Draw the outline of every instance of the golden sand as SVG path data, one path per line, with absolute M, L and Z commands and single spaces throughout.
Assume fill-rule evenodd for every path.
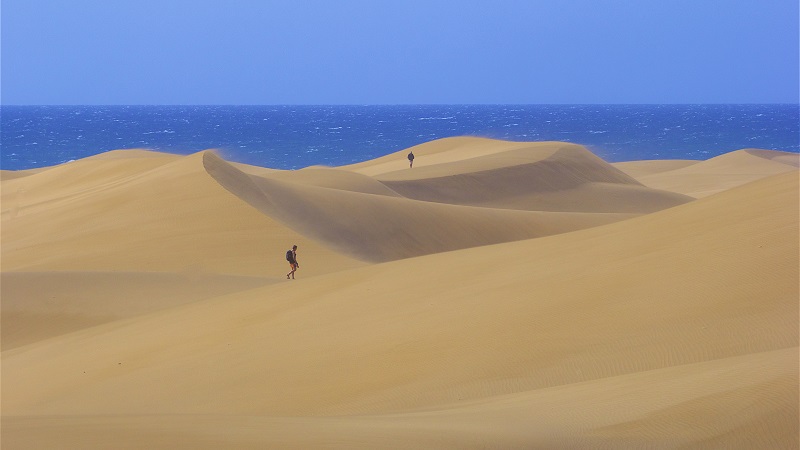
M 799 175 L 797 154 L 747 148 L 704 161 L 643 161 L 609 164 L 580 146 L 558 142 L 523 143 L 452 137 L 414 147 L 415 166 L 409 170 L 404 151 L 355 165 L 283 171 L 229 163 L 210 151 L 183 157 L 139 150 L 116 151 L 40 170 L 2 173 L 2 448 L 187 448 L 412 448 L 798 448 Z M 283 255 L 295 243 L 301 267 L 291 282 Z

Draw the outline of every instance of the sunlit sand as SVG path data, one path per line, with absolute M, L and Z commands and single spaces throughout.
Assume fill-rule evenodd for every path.
M 637 161 L 610 164 L 581 146 L 560 142 L 508 142 L 466 137 L 437 140 L 414 147 L 414 168 L 409 169 L 406 150 L 354 165 L 283 171 L 228 162 L 211 150 L 183 157 L 141 150 L 119 150 L 57 166 L 2 175 L 2 449 L 79 448 L 300 448 L 526 448 L 799 448 L 798 402 L 799 176 L 797 154 L 746 148 L 704 161 Z M 284 253 L 298 244 L 297 280 L 287 280 Z

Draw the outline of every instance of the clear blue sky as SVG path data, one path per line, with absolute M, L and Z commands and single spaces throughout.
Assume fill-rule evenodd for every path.
M 798 0 L 50 0 L 2 0 L 0 7 L 2 42 L 0 99 L 3 104 L 390 104 L 541 103 L 798 103 L 799 89 Z

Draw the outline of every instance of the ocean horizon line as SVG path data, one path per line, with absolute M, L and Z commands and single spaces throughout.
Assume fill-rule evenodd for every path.
M 156 107 L 161 106 L 182 107 L 195 106 L 199 107 L 222 106 L 251 107 L 262 106 L 274 107 L 283 106 L 297 107 L 302 106 L 342 106 L 361 107 L 384 106 L 503 106 L 700 106 L 704 105 L 715 106 L 745 106 L 749 105 L 800 106 L 800 101 L 795 103 L 789 102 L 670 102 L 654 103 L 632 102 L 590 103 L 452 103 L 372 103 L 366 104 L 356 103 L 237 103 L 118 103 L 50 104 L 45 103 L 39 104 L 0 104 L 0 107 L 49 107 L 53 106 L 74 107 L 119 107 L 137 106 Z

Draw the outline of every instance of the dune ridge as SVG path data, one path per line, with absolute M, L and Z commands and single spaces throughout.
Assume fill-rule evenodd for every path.
M 791 154 L 743 151 L 697 163 L 628 163 L 616 168 L 569 144 L 505 142 L 456 137 L 414 147 L 420 165 L 408 170 L 405 151 L 351 166 L 278 171 L 228 163 L 210 151 L 146 164 L 118 153 L 2 180 L 2 443 L 4 448 L 487 448 L 798 448 L 798 408 L 800 176 Z M 299 243 L 302 266 L 295 281 L 287 281 L 281 253 L 291 243 Z M 413 189 L 444 182 L 460 186 L 463 192 L 438 190 L 436 202 L 411 198 Z M 697 200 L 644 186 L 647 178 L 662 175 L 673 192 L 708 193 Z M 33 205 L 22 199 L 15 215 L 8 203 L 25 178 Z M 578 211 L 544 211 L 530 204 L 549 194 L 553 207 Z M 526 186 L 501 186 L 515 169 Z M 635 213 L 589 212 L 629 204 Z M 90 216 L 88 231 L 62 228 Z M 528 209 L 507 207 L 512 198 L 527 197 Z M 87 174 L 95 174 L 75 186 L 62 179 Z M 484 186 L 499 186 L 492 198 L 479 190 Z M 537 164 L 548 164 L 553 183 Z M 94 232 L 89 225 L 105 228 L 108 236 Z M 700 173 L 716 173 L 699 184 Z

